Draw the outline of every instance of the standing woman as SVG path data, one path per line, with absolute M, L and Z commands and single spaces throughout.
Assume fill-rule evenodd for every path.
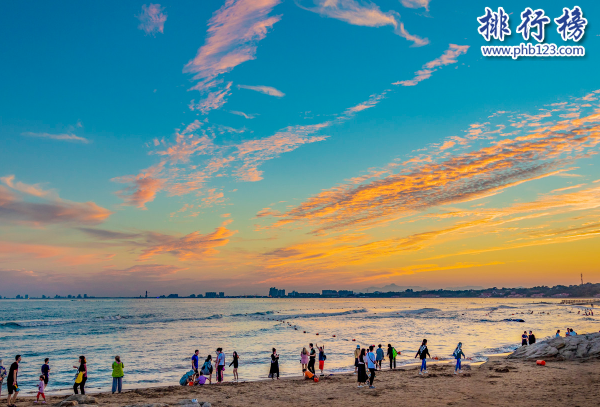
M 123 372 L 124 365 L 121 361 L 120 356 L 115 356 L 115 361 L 112 365 L 113 372 L 112 373 L 113 380 L 112 389 L 112 394 L 114 394 L 117 389 L 120 394 L 122 390 L 122 380 L 124 376 L 124 370 Z
M 211 360 L 212 362 L 212 356 L 208 355 L 203 365 L 201 370 L 201 374 L 205 376 L 208 376 L 210 385 L 212 382 L 212 376 L 213 368 Z
M 279 359 L 279 355 L 276 352 L 276 348 L 272 348 L 271 361 L 270 371 L 269 376 L 270 378 L 275 379 L 274 378 L 276 374 L 278 381 L 279 379 L 279 367 L 278 363 Z
M 239 356 L 235 350 L 232 357 L 233 359 L 229 366 L 230 368 L 233 364 L 233 371 L 234 379 L 236 382 L 239 381 L 238 371 L 238 367 L 239 361 L 238 363 L 239 357 Z
M 307 369 L 309 358 L 308 350 L 307 350 L 305 346 L 301 352 L 301 360 L 302 372 L 304 373 Z
M 357 374 L 358 387 L 360 388 L 367 384 L 366 383 L 368 378 L 366 371 L 365 359 L 366 357 L 366 348 L 365 350 L 364 348 L 360 350 L 359 356 L 357 359 L 357 368 L 358 376 Z
M 83 355 L 79 357 L 79 366 L 74 366 L 72 367 L 78 369 L 78 374 L 73 387 L 74 394 L 78 394 L 78 387 L 81 391 L 81 395 L 85 395 L 85 384 L 87 380 L 87 368 L 86 359 Z

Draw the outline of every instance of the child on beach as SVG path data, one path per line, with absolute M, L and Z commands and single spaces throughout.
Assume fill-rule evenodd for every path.
M 355 369 L 354 374 L 357 374 L 358 370 L 359 359 L 361 352 L 360 345 L 357 345 L 355 351 L 354 349 L 355 365 L 354 363 Z
M 427 339 L 423 339 L 422 345 L 420 347 L 415 357 L 415 358 L 420 357 L 421 361 L 421 367 L 419 373 L 421 376 L 423 373 L 427 374 L 428 372 L 426 369 L 426 358 L 427 356 L 431 357 L 428 350 L 427 345 Z
M 380 370 L 382 370 L 382 362 L 384 358 L 384 352 L 380 343 L 376 351 L 376 359 L 379 371 Z
M 319 376 L 324 376 L 324 372 L 323 374 L 324 369 L 324 365 L 326 358 L 326 356 L 324 352 L 324 345 L 320 347 L 317 346 L 319 350 L 319 368 L 321 372 L 321 375 Z
M 461 366 L 461 357 L 466 357 L 463 352 L 462 349 L 462 342 L 459 342 L 453 354 L 453 355 L 456 360 L 456 364 L 454 372 L 454 374 L 461 373 L 462 373 Z
M 234 379 L 236 382 L 239 381 L 238 372 L 239 356 L 235 350 L 232 357 L 233 359 L 229 366 L 230 368 L 233 364 L 233 371 Z
M 44 392 L 45 386 L 45 381 L 44 383 L 45 377 L 44 375 L 40 375 L 39 379 L 40 379 L 37 385 L 38 391 L 35 403 L 38 403 L 39 401 L 40 396 L 42 396 L 43 400 L 43 403 L 46 403 L 46 400 Z
M 301 352 L 301 358 L 300 360 L 302 368 L 302 372 L 304 373 L 307 369 L 308 364 L 309 360 L 309 356 L 306 348 L 305 346 Z

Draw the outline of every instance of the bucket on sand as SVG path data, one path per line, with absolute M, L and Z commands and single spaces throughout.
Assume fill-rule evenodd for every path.
M 546 364 L 547 363 L 543 360 L 538 360 L 537 359 L 536 364 L 540 366 L 545 366 Z

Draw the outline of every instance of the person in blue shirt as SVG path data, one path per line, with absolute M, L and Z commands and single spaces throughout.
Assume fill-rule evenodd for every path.
M 223 382 L 223 372 L 225 368 L 225 355 L 222 349 L 223 348 L 217 348 L 217 358 L 216 362 L 217 368 L 217 382 L 219 383 Z
M 557 330 L 555 337 L 560 337 L 560 330 L 561 329 Z
M 462 357 L 466 357 L 463 352 L 462 349 L 462 342 L 459 342 L 453 354 L 453 355 L 456 360 L 456 364 L 454 372 L 454 374 L 462 373 L 461 368 L 461 359 Z
M 379 371 L 380 370 L 382 370 L 382 362 L 384 358 L 384 352 L 380 343 L 376 351 L 376 359 Z
M 427 345 L 427 339 L 423 339 L 423 342 L 416 355 L 415 358 L 420 357 L 421 361 L 422 361 L 420 370 L 419 374 L 428 373 L 426 369 L 426 360 L 427 356 L 431 357 L 428 350 Z
M 192 361 L 192 370 L 194 371 L 195 375 L 195 376 L 199 376 L 198 365 L 199 367 L 199 350 L 195 350 L 195 352 L 191 359 Z
M 373 384 L 375 377 L 375 373 L 377 366 L 377 362 L 375 353 L 373 351 L 375 347 L 372 345 L 370 346 L 369 347 L 369 351 L 366 356 L 367 356 L 367 364 L 368 370 L 370 371 L 369 384 L 369 388 L 374 390 L 375 386 Z

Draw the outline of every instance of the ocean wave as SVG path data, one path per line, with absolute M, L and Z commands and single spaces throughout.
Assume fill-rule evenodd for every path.
M 259 316 L 270 315 L 275 313 L 275 311 L 267 311 L 263 312 L 245 313 L 232 314 L 231 317 L 235 317 L 254 316 Z
M 15 329 L 20 328 L 39 327 L 50 326 L 55 326 L 73 324 L 90 322 L 107 321 L 114 321 L 122 319 L 123 317 L 119 315 L 112 316 L 98 317 L 86 319 L 67 320 L 33 321 L 28 321 L 12 322 L 0 323 L 0 328 L 11 328 Z
M 278 317 L 278 320 L 294 319 L 303 318 L 324 318 L 336 316 L 340 316 L 357 314 L 366 313 L 369 311 L 364 308 L 361 309 L 357 309 L 345 311 L 326 313 L 328 312 L 316 313 L 312 313 L 289 315 L 280 314 Z

